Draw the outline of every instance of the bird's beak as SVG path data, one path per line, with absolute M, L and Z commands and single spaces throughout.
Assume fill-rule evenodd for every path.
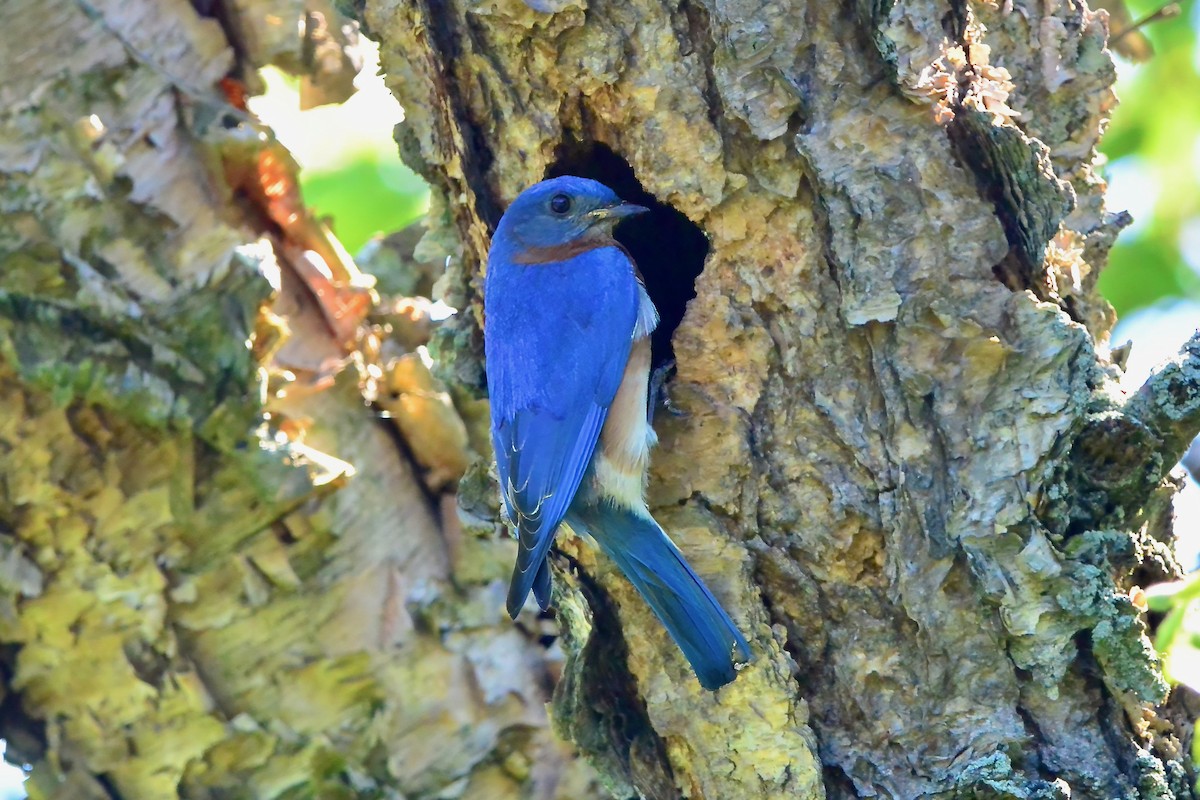
M 615 206 L 596 209 L 588 213 L 588 217 L 595 223 L 610 221 L 615 223 L 625 218 L 649 212 L 648 208 L 627 202 L 623 202 Z

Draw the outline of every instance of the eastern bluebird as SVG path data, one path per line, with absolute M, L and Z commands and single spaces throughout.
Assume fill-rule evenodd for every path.
M 501 219 L 491 245 L 485 289 L 485 349 L 493 442 L 505 515 L 516 528 L 519 549 L 506 607 L 515 619 L 532 589 L 541 609 L 549 607 L 551 581 L 547 555 L 559 525 L 565 521 L 574 531 L 591 535 L 645 599 L 685 655 L 704 689 L 715 690 L 736 678 L 735 663 L 751 659 L 748 644 L 731 619 L 648 511 L 643 494 L 650 449 L 657 439 L 648 422 L 649 337 L 659 318 L 628 252 L 611 237 L 616 222 L 648 209 L 624 202 L 603 183 L 567 175 L 536 184 L 519 195 Z

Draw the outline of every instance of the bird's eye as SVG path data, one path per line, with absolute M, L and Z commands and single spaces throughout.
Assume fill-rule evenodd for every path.
M 571 200 L 566 194 L 555 194 L 550 201 L 550 209 L 556 214 L 565 214 L 571 209 Z

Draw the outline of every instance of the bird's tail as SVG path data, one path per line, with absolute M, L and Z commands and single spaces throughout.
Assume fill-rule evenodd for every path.
M 653 519 L 605 502 L 580 510 L 572 509 L 567 520 L 574 528 L 588 532 L 636 588 L 665 627 L 691 665 L 701 685 L 710 692 L 732 681 L 736 676 L 735 664 L 751 660 L 748 643 L 725 611 L 664 531 Z

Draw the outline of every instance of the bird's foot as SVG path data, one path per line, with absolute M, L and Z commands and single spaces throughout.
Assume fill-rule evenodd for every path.
M 647 416 L 648 423 L 653 424 L 656 412 L 660 407 L 665 411 L 675 417 L 686 417 L 687 413 L 675 406 L 671 400 L 667 385 L 667 381 L 675 375 L 677 362 L 673 359 L 664 363 L 652 370 L 649 380 L 649 386 Z

